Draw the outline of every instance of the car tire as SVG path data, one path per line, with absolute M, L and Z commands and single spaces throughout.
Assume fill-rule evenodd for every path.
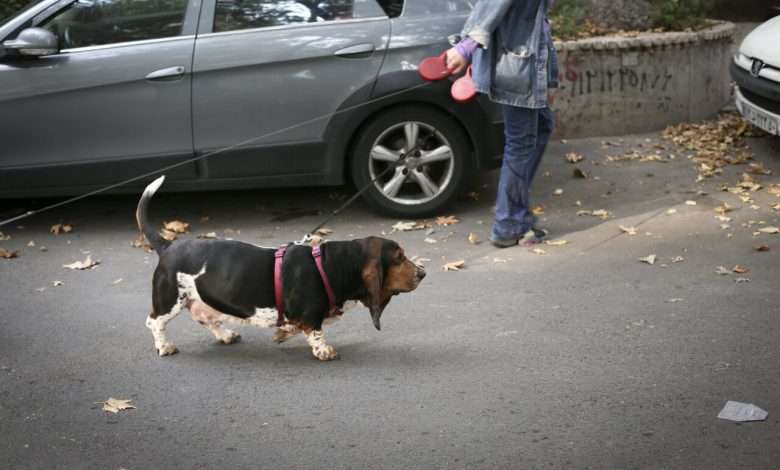
M 359 190 L 369 186 L 361 196 L 372 208 L 386 215 L 410 218 L 429 216 L 441 211 L 459 195 L 469 173 L 471 149 L 463 128 L 453 118 L 438 110 L 422 106 L 403 106 L 386 111 L 373 119 L 359 132 L 352 151 L 351 168 L 353 181 Z M 405 155 L 411 150 L 416 150 L 409 145 L 413 141 L 417 143 L 417 149 L 413 154 Z

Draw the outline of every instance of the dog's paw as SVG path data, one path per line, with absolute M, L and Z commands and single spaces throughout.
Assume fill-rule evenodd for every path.
M 341 359 L 336 350 L 330 345 L 324 345 L 326 346 L 319 347 L 312 350 L 313 354 L 318 360 L 323 361 L 328 361 Z
M 241 341 L 241 337 L 239 333 L 233 332 L 231 330 L 231 332 L 223 337 L 219 340 L 221 344 L 228 345 L 237 343 Z
M 161 345 L 157 350 L 158 354 L 162 357 L 171 355 L 175 354 L 179 351 L 178 350 L 176 346 L 170 343 L 169 343 Z

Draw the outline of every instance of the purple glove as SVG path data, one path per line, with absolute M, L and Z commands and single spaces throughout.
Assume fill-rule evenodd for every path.
M 456 51 L 470 63 L 474 51 L 479 47 L 478 43 L 469 37 L 467 37 L 457 44 L 455 46 Z

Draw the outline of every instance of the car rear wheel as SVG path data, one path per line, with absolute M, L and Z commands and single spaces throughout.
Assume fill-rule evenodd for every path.
M 470 148 L 461 126 L 449 116 L 434 109 L 417 106 L 396 108 L 377 117 L 364 128 L 359 135 L 354 148 L 351 167 L 353 179 L 359 190 L 373 182 L 363 196 L 369 205 L 385 214 L 402 217 L 420 217 L 433 214 L 441 210 L 458 195 L 468 172 Z

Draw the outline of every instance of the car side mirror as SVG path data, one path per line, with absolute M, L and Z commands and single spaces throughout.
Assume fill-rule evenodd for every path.
M 48 30 L 41 28 L 28 28 L 21 31 L 16 39 L 3 42 L 3 47 L 8 50 L 15 50 L 21 55 L 38 57 L 51 55 L 59 52 L 59 41 L 57 36 Z

